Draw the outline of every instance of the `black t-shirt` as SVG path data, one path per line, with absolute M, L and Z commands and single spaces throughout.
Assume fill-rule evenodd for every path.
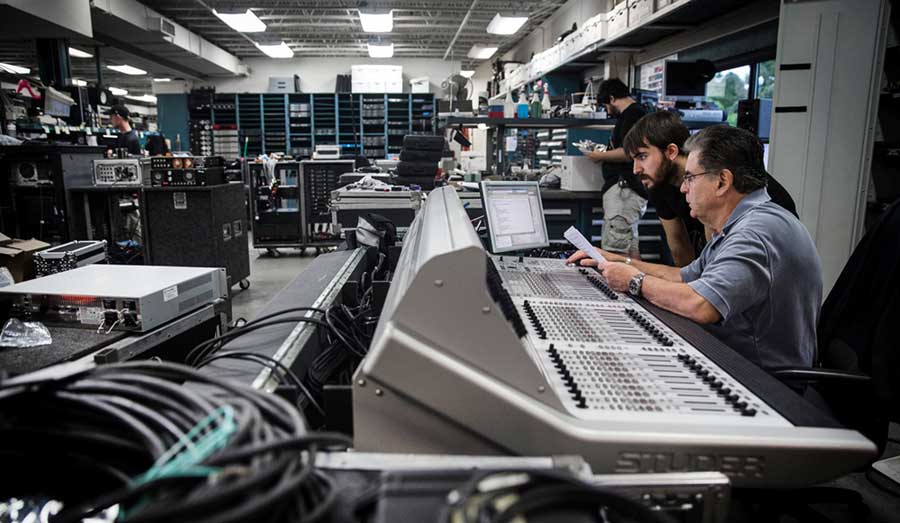
M 664 184 L 655 187 L 648 192 L 649 203 L 655 208 L 659 218 L 667 220 L 680 218 L 686 226 L 691 244 L 694 248 L 695 256 L 699 255 L 706 243 L 704 226 L 700 221 L 690 216 L 690 208 L 686 201 L 684 194 L 680 192 L 680 187 L 669 184 Z M 795 203 L 785 188 L 767 172 L 767 191 L 772 201 L 797 216 Z
M 687 230 L 690 242 L 693 247 L 695 256 L 699 256 L 706 242 L 704 226 L 698 219 L 691 217 L 689 207 L 684 194 L 680 192 L 680 187 L 665 183 L 653 187 L 648 193 L 649 203 L 655 208 L 657 215 L 660 219 L 669 220 L 680 218 Z
M 646 197 L 646 190 L 633 172 L 633 165 L 631 161 L 623 163 L 615 162 L 603 162 L 604 187 L 602 189 L 604 193 L 608 188 L 622 180 L 631 188 L 640 195 Z M 609 147 L 610 150 L 623 147 L 624 138 L 638 120 L 642 119 L 646 112 L 639 103 L 631 103 L 618 117 L 611 135 Z
M 140 142 L 136 131 L 133 129 L 125 133 L 120 133 L 118 137 L 117 148 L 123 148 L 127 149 L 129 154 L 136 155 L 140 155 L 141 151 Z

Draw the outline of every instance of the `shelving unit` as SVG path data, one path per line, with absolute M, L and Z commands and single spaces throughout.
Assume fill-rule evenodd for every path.
M 488 143 L 487 159 L 497 163 L 499 172 L 505 172 L 508 161 L 504 143 L 507 129 L 527 129 L 536 131 L 539 142 L 535 154 L 538 160 L 538 167 L 561 163 L 561 157 L 565 152 L 566 143 L 570 138 L 568 129 L 584 128 L 608 131 L 613 129 L 616 120 L 603 119 L 553 118 L 515 119 L 468 117 L 452 117 L 441 118 L 440 127 L 475 127 L 486 124 L 491 133 Z M 554 143 L 548 146 L 548 141 Z
M 386 154 L 387 147 L 386 142 L 387 120 L 386 116 L 387 110 L 387 96 L 383 94 L 360 94 L 360 119 L 362 131 L 361 136 L 363 154 L 368 158 L 383 158 Z
M 391 95 L 387 95 L 386 100 L 387 100 L 386 143 L 386 155 L 398 155 L 402 149 L 403 137 L 408 134 L 411 121 L 412 102 L 410 96 Z
M 213 99 L 212 114 L 213 153 L 227 158 L 238 158 L 241 154 L 241 144 L 239 138 L 236 111 L 236 103 L 234 95 L 215 94 Z
M 288 106 L 286 102 L 287 94 L 261 94 L 263 107 L 264 139 L 264 145 L 263 149 L 266 153 L 281 152 L 288 152 L 287 137 Z
M 189 130 L 189 147 L 192 154 L 207 156 L 212 155 L 214 150 L 213 144 L 214 140 L 212 131 L 213 119 L 212 107 L 213 103 L 213 92 L 209 90 L 198 90 L 190 93 L 188 100 L 188 110 L 190 119 Z
M 353 156 L 357 155 L 360 149 L 360 132 L 358 115 L 359 110 L 352 94 L 348 93 L 341 93 L 335 95 L 337 102 L 338 128 L 338 142 L 342 149 L 342 155 L 348 155 Z
M 413 134 L 431 134 L 434 128 L 433 119 L 435 107 L 435 100 L 433 94 L 418 93 L 410 95 L 410 115 L 409 132 Z
M 313 121 L 312 108 L 309 94 L 288 94 L 288 113 L 289 123 L 288 128 L 290 147 L 290 154 L 295 157 L 307 158 L 311 156 L 313 149 Z
M 316 145 L 328 144 L 341 145 L 343 157 L 353 157 L 361 153 L 372 159 L 399 153 L 405 134 L 432 134 L 434 127 L 432 119 L 434 103 L 433 94 L 403 94 L 297 93 L 293 94 L 255 93 L 232 94 L 197 91 L 198 95 L 206 96 L 206 103 L 196 103 L 196 110 L 191 112 L 191 128 L 207 133 L 207 138 L 197 138 L 197 145 L 208 142 L 210 150 L 200 151 L 191 141 L 191 151 L 195 154 L 213 154 L 233 158 L 245 156 L 244 139 L 248 139 L 246 157 L 254 157 L 260 154 L 285 153 L 299 159 L 310 159 Z M 204 98 L 192 94 L 196 102 Z
M 608 27 L 605 14 L 600 14 L 578 24 L 580 28 L 552 47 L 535 54 L 530 61 L 511 73 L 500 84 L 497 93 L 492 92 L 491 100 L 503 100 L 507 92 L 521 89 L 553 72 L 581 72 L 603 60 L 608 53 L 630 48 L 639 49 L 647 47 L 656 42 L 702 26 L 727 14 L 742 10 L 751 18 L 765 10 L 752 3 L 740 0 L 666 0 L 652 3 L 654 7 L 637 20 L 630 11 L 627 15 L 627 23 L 623 24 L 616 30 Z M 777 16 L 777 3 L 773 3 L 774 15 Z M 615 5 L 623 3 L 616 0 Z
M 313 145 L 320 145 L 324 144 L 337 145 L 337 104 L 334 94 L 312 94 L 313 128 L 314 137 Z
M 242 154 L 245 151 L 244 144 L 246 139 L 246 156 L 253 157 L 260 155 L 265 150 L 264 137 L 264 131 L 261 106 L 261 95 L 257 94 L 237 94 L 236 113 Z

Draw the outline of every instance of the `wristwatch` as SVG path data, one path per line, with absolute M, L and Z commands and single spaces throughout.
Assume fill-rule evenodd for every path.
M 640 272 L 633 276 L 629 282 L 628 289 L 629 294 L 633 296 L 637 297 L 641 295 L 642 283 L 645 276 L 645 273 Z

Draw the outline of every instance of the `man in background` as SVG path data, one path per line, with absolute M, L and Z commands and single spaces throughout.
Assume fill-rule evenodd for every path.
M 632 161 L 623 148 L 623 140 L 634 124 L 646 114 L 643 108 L 632 99 L 626 85 L 620 79 L 610 79 L 601 83 L 598 92 L 598 102 L 604 105 L 609 116 L 617 120 L 611 136 L 609 148 L 604 151 L 592 151 L 585 156 L 596 162 L 601 162 L 604 181 L 602 192 L 604 217 L 601 245 L 606 250 L 622 253 L 635 258 L 639 258 L 639 245 L 637 231 L 637 224 L 646 207 L 646 192 L 638 179 L 632 172 Z
M 123 105 L 119 104 L 114 106 L 109 109 L 110 122 L 111 126 L 118 130 L 119 134 L 117 140 L 116 149 L 126 149 L 130 155 L 142 155 L 140 141 L 136 131 L 131 127 L 129 119 L 130 117 L 130 111 Z

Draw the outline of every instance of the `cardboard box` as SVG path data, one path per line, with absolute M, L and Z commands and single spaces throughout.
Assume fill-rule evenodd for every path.
M 49 247 L 49 244 L 39 240 L 34 239 L 26 240 L 10 238 L 0 232 L 0 266 L 6 267 L 10 272 L 17 283 L 34 278 L 34 271 L 33 254 Z
M 567 155 L 562 157 L 560 177 L 561 183 L 561 189 L 576 192 L 580 192 L 601 191 L 604 184 L 604 179 L 602 173 L 602 165 L 594 162 L 590 159 L 584 156 L 571 156 Z
M 429 77 L 419 77 L 410 79 L 410 93 L 430 93 L 430 81 Z
M 607 30 L 607 13 L 600 13 L 584 22 L 585 40 L 585 46 L 597 43 L 605 39 Z
M 607 13 L 608 19 L 608 34 L 610 38 L 625 30 L 628 24 L 628 6 L 627 1 L 623 1 L 623 2 L 616 4 L 612 10 Z
M 644 23 L 650 16 L 653 12 L 654 5 L 653 0 L 628 0 L 628 27 L 636 27 Z
M 376 65 L 364 64 L 364 65 L 351 65 L 351 89 L 353 93 L 403 93 L 402 66 L 384 65 Z

